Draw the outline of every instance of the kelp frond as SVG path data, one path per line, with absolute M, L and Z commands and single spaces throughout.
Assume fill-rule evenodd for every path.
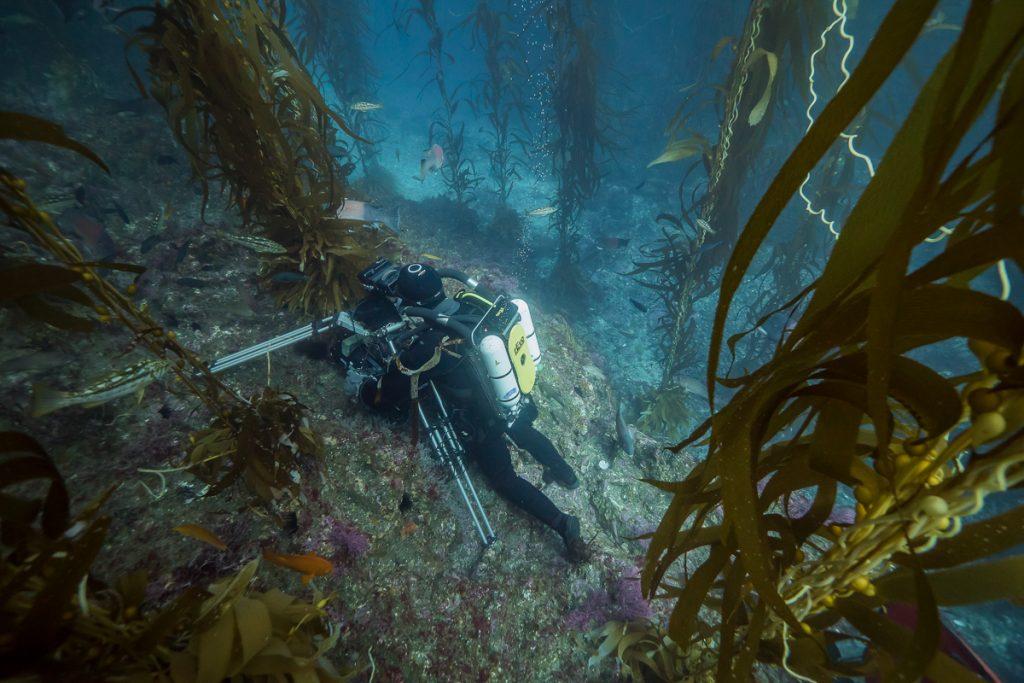
M 244 227 L 287 247 L 287 254 L 268 260 L 263 279 L 286 306 L 310 312 L 335 311 L 354 300 L 361 291 L 355 276 L 391 238 L 365 225 L 335 218 L 346 197 L 345 175 L 331 152 L 337 129 L 362 143 L 369 142 L 354 133 L 346 121 L 327 106 L 284 30 L 284 3 L 262 3 L 256 0 L 226 3 L 189 0 L 174 1 L 128 11 L 150 13 L 152 22 L 138 29 L 131 43 L 146 54 L 151 86 L 137 85 L 164 106 L 174 135 L 189 156 L 194 174 L 202 185 L 205 204 L 211 182 L 222 185 L 242 216 Z
M 5 678 L 63 680 L 166 680 L 191 681 L 260 676 L 271 670 L 282 676 L 325 683 L 351 679 L 358 671 L 339 672 L 325 656 L 336 644 L 339 632 L 329 625 L 324 608 L 329 600 L 317 599 L 314 605 L 276 590 L 258 591 L 251 586 L 259 561 L 248 562 L 237 575 L 215 582 L 208 591 L 191 586 L 161 610 L 146 605 L 147 576 L 144 571 L 127 574 L 108 587 L 91 575 L 91 567 L 104 546 L 110 519 L 99 512 L 112 487 L 72 518 L 66 484 L 42 445 L 23 433 L 5 432 L 0 434 L 0 529 L 0 675 Z M 24 484 L 43 483 L 42 495 L 26 497 Z
M 1024 316 L 1017 305 L 971 286 L 979 275 L 1006 258 L 1024 265 L 1024 242 L 1020 241 L 1024 113 L 1024 6 L 1014 2 L 972 2 L 958 40 L 925 83 L 875 175 L 847 219 L 823 273 L 802 298 L 802 314 L 767 364 L 737 379 L 716 379 L 732 299 L 778 216 L 807 175 L 900 62 L 930 17 L 935 2 L 897 0 L 847 83 L 822 112 L 776 176 L 750 218 L 725 269 L 710 345 L 707 385 L 712 406 L 717 382 L 737 390 L 727 404 L 676 449 L 708 436 L 709 457 L 682 482 L 654 482 L 673 499 L 650 543 L 642 578 L 644 595 L 674 600 L 667 633 L 684 650 L 714 632 L 718 680 L 749 678 L 755 660 L 774 662 L 802 679 L 819 680 L 838 675 L 914 680 L 967 674 L 961 664 L 939 651 L 939 606 L 1021 596 L 1021 558 L 992 556 L 1024 540 L 1019 508 L 987 521 L 965 523 L 964 518 L 981 510 L 987 496 L 1024 483 Z M 973 375 L 949 379 L 919 359 L 918 348 L 966 338 L 979 365 Z M 860 663 L 831 661 L 825 653 L 834 642 L 852 640 L 869 644 Z M 667 585 L 670 570 L 696 548 L 703 558 L 682 586 Z M 913 632 L 877 609 L 910 602 L 917 614 Z M 969 134 L 993 143 L 956 155 Z M 932 245 L 927 238 L 943 225 L 953 226 L 948 240 Z M 856 502 L 848 515 L 836 509 L 849 490 Z M 719 505 L 724 513 L 721 524 L 705 526 Z M 842 618 L 856 630 L 836 628 Z

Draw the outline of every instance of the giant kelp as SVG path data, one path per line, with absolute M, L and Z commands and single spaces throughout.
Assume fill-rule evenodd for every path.
M 579 255 L 580 215 L 586 201 L 596 193 L 602 180 L 597 151 L 607 143 L 603 132 L 598 94 L 598 56 L 592 41 L 592 9 L 588 0 L 578 3 L 573 0 L 548 0 L 537 8 L 543 13 L 553 46 L 549 78 L 551 85 L 551 105 L 558 131 L 549 145 L 552 159 L 553 176 L 558 184 L 556 199 L 557 212 L 552 215 L 552 223 L 558 237 L 558 253 L 551 279 L 565 290 L 571 299 L 579 290 L 583 281 L 578 265 Z
M 419 18 L 428 34 L 427 46 L 419 55 L 428 59 L 428 71 L 432 74 L 424 86 L 435 83 L 441 103 L 429 128 L 428 143 L 438 143 L 444 151 L 444 163 L 439 170 L 445 185 L 458 203 L 465 204 L 471 201 L 475 187 L 484 179 L 477 174 L 474 164 L 467 158 L 464 133 L 465 123 L 457 118 L 460 107 L 468 103 L 465 95 L 460 94 L 463 84 L 450 88 L 446 80 L 445 62 L 455 60 L 445 49 L 446 33 L 439 23 L 436 13 L 435 0 L 417 0 L 413 5 L 405 10 L 399 20 L 406 30 L 414 18 Z
M 483 53 L 487 73 L 476 82 L 478 92 L 472 107 L 478 116 L 483 115 L 489 125 L 486 132 L 491 144 L 484 147 L 490 164 L 490 174 L 501 202 L 506 202 L 519 176 L 518 169 L 523 163 L 514 147 L 523 149 L 527 146 L 523 135 L 527 128 L 524 117 L 525 108 L 520 83 L 522 77 L 517 43 L 510 34 L 508 27 L 513 18 L 507 12 L 496 10 L 488 0 L 481 0 L 462 24 L 472 27 L 472 46 Z M 518 130 L 513 127 L 513 114 L 517 116 Z
M 177 0 L 125 11 L 150 14 L 152 21 L 138 29 L 129 45 L 139 47 L 148 59 L 149 86 L 136 77 L 139 89 L 157 100 L 166 109 L 173 134 L 188 154 L 195 177 L 201 184 L 205 204 L 212 183 L 220 184 L 241 214 L 244 226 L 287 247 L 287 254 L 267 260 L 263 279 L 282 303 L 302 311 L 337 311 L 360 292 L 355 274 L 391 239 L 361 223 L 336 219 L 336 212 L 345 200 L 346 177 L 331 150 L 337 129 L 359 140 L 345 120 L 328 108 L 285 33 L 285 2 Z M 284 271 L 293 275 L 273 277 Z
M 900 680 L 963 678 L 961 665 L 937 650 L 940 628 L 937 606 L 1021 596 L 1021 557 L 990 557 L 1023 541 L 1020 507 L 984 521 L 964 521 L 983 507 L 986 496 L 1024 482 L 1024 315 L 1003 296 L 988 295 L 972 283 L 1004 258 L 1024 266 L 1021 218 L 1024 106 L 1024 6 L 1013 2 L 972 2 L 959 39 L 927 80 L 876 173 L 847 220 L 822 275 L 786 308 L 803 312 L 770 361 L 742 377 L 717 380 L 737 390 L 732 399 L 676 450 L 707 436 L 709 455 L 683 482 L 651 482 L 672 495 L 672 502 L 651 540 L 642 580 L 645 594 L 674 600 L 668 634 L 684 649 L 715 634 L 718 681 L 747 677 L 755 660 L 773 662 L 810 681 L 833 675 L 881 675 Z M 826 107 L 774 179 L 749 220 L 727 265 L 718 303 L 708 364 L 708 392 L 712 403 L 732 297 L 777 218 L 806 175 L 880 87 L 916 39 L 936 3 L 897 0 L 847 84 Z M 922 348 L 966 338 L 978 363 L 977 372 L 948 379 L 920 359 Z M 861 663 L 837 663 L 826 656 L 827 645 L 850 639 L 870 644 Z M 918 624 L 912 633 L 876 610 L 898 600 L 915 604 Z M 839 493 L 851 489 L 857 502 L 852 523 L 832 518 Z M 694 549 L 705 549 L 685 583 L 669 578 L 674 566 Z M 925 243 L 941 226 L 952 232 L 940 247 Z M 719 504 L 724 514 L 720 524 L 706 526 Z M 790 503 L 801 495 L 811 498 L 797 513 Z M 719 616 L 717 625 L 703 617 L 702 607 Z M 837 627 L 844 618 L 857 632 Z
M 39 210 L 28 195 L 24 181 L 5 168 L 0 168 L 0 210 L 10 227 L 26 235 L 41 253 L 37 256 L 3 260 L 0 281 L 5 284 L 0 303 L 15 305 L 28 315 L 59 329 L 89 334 L 99 325 L 117 324 L 132 334 L 127 348 L 143 350 L 173 377 L 176 385 L 202 403 L 214 418 L 214 425 L 191 438 L 194 446 L 188 463 L 169 471 L 191 471 L 214 480 L 214 494 L 242 476 L 258 497 L 267 503 L 296 488 L 294 475 L 300 458 L 320 455 L 319 441 L 310 429 L 303 409 L 294 398 L 269 389 L 247 400 L 219 380 L 200 357 L 179 342 L 173 331 L 166 330 L 145 307 L 134 302 L 135 283 L 117 284 L 109 273 L 139 275 L 144 269 L 131 264 L 88 261 L 45 212 Z M 24 114 L 2 112 L 0 116 L 0 137 L 55 144 L 79 152 L 105 169 L 102 161 L 89 149 L 67 137 L 59 126 Z
M 659 320 L 664 358 L 660 390 L 668 389 L 691 360 L 698 344 L 691 322 L 694 303 L 714 292 L 725 256 L 736 239 L 741 200 L 770 130 L 774 129 L 776 118 L 784 122 L 797 119 L 795 114 L 779 116 L 789 99 L 781 95 L 787 85 L 804 95 L 810 64 L 810 40 L 826 23 L 825 3 L 808 4 L 781 0 L 752 1 L 726 85 L 709 85 L 699 81 L 688 88 L 668 126 L 666 148 L 650 165 L 694 159 L 681 175 L 676 198 L 677 210 L 658 215 L 662 238 L 644 246 L 631 274 L 658 295 L 665 313 Z M 691 123 L 704 109 L 714 106 L 722 112 L 718 140 L 712 145 Z M 815 240 L 803 242 L 794 240 L 778 271 L 798 269 L 800 263 L 811 260 L 818 244 Z M 703 170 L 707 178 L 694 185 L 694 174 Z M 780 291 L 785 294 L 796 281 L 786 279 Z M 721 41 L 712 54 L 712 60 L 718 57 L 724 45 Z
M 327 622 L 324 598 L 309 604 L 275 589 L 260 592 L 251 586 L 259 560 L 249 561 L 236 575 L 223 578 L 206 589 L 191 586 L 167 605 L 155 607 L 145 598 L 149 580 L 144 570 L 126 574 L 109 586 L 91 573 L 92 566 L 103 549 L 111 519 L 101 511 L 112 486 L 72 517 L 66 483 L 45 449 L 31 437 L 17 432 L 1 432 L 0 441 L 0 597 L 0 676 L 25 680 L 131 680 L 218 681 L 229 676 L 251 681 L 272 674 L 320 682 L 349 680 L 358 670 L 339 672 L 325 656 L 337 643 L 339 631 Z
M 315 0 L 293 0 L 293 5 L 300 10 L 294 29 L 298 53 L 323 89 L 326 85 L 340 104 L 348 106 L 374 98 L 376 71 L 367 47 L 369 36 L 368 16 L 371 10 L 367 0 L 336 0 L 326 3 Z M 359 137 L 353 138 L 349 147 L 337 144 L 334 154 L 349 160 L 357 160 L 366 171 L 367 163 L 377 158 L 378 146 L 365 140 L 380 141 L 387 129 L 373 111 L 349 110 L 346 120 Z

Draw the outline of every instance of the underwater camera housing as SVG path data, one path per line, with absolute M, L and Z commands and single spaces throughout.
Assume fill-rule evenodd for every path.
M 400 268 L 384 258 L 378 258 L 376 261 L 358 275 L 358 279 L 368 291 L 388 297 L 397 297 L 397 283 L 400 272 Z

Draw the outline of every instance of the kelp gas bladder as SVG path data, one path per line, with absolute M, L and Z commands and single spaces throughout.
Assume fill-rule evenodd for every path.
M 128 46 L 138 46 L 148 57 L 149 88 L 136 76 L 138 88 L 158 101 L 167 111 L 172 131 L 189 156 L 193 172 L 202 185 L 204 204 L 212 181 L 224 186 L 247 228 L 287 247 L 287 254 L 266 258 L 264 281 L 284 304 L 305 311 L 335 311 L 354 299 L 359 290 L 356 275 L 391 238 L 372 229 L 368 224 L 337 219 L 337 211 L 344 201 L 345 180 L 331 149 L 336 133 L 334 126 L 354 139 L 367 142 L 352 131 L 344 119 L 327 107 L 286 34 L 284 2 L 176 0 L 125 11 L 149 13 L 153 21 L 139 28 Z M 299 271 L 303 277 L 285 282 L 274 274 Z
M 651 482 L 672 495 L 671 504 L 651 540 L 642 577 L 643 592 L 674 600 L 668 633 L 683 648 L 715 645 L 718 681 L 748 678 L 755 659 L 778 663 L 807 681 L 837 675 L 883 675 L 898 680 L 947 680 L 962 673 L 962 665 L 937 650 L 941 627 L 937 607 L 1024 595 L 1024 557 L 994 555 L 1024 541 L 1021 507 L 983 521 L 964 521 L 983 507 L 986 496 L 1024 483 L 1024 314 L 1008 301 L 971 285 L 1003 258 L 1024 266 L 1024 242 L 1020 238 L 1024 148 L 1024 4 L 1008 1 L 971 3 L 960 37 L 926 82 L 875 175 L 847 219 L 823 274 L 791 306 L 803 307 L 797 324 L 768 363 L 744 377 L 717 380 L 737 390 L 731 400 L 676 450 L 709 435 L 709 457 L 682 482 Z M 725 270 L 713 331 L 707 377 L 711 401 L 731 302 L 756 253 L 802 180 L 888 77 L 915 40 L 936 5 L 932 1 L 897 0 L 846 86 L 825 108 L 779 172 L 749 220 Z M 917 349 L 967 338 L 978 363 L 976 372 L 950 380 L 921 361 Z M 850 639 L 871 644 L 860 663 L 837 663 L 825 655 L 830 644 Z M 918 623 L 912 632 L 876 610 L 896 602 L 913 603 Z M 852 521 L 840 522 L 832 515 L 838 492 L 851 488 L 857 501 Z M 701 549 L 699 567 L 676 585 L 668 578 L 678 562 L 694 549 Z M 943 243 L 924 243 L 942 225 L 953 231 Z M 798 493 L 812 498 L 795 514 L 790 498 Z M 709 524 L 718 505 L 724 514 L 720 524 Z M 845 618 L 857 633 L 836 627 Z

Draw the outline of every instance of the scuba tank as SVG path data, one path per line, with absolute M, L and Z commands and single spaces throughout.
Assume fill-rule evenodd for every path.
M 517 414 L 522 399 L 522 395 L 511 360 L 504 341 L 498 335 L 489 334 L 481 340 L 477 348 L 483 362 L 484 370 L 488 378 L 492 393 L 500 412 L 504 416 Z
M 471 349 L 468 353 L 471 367 L 484 396 L 496 416 L 510 425 L 518 417 L 521 407 L 526 403 L 524 397 L 532 391 L 536 380 L 537 365 L 542 355 L 528 305 L 522 299 L 514 300 L 504 295 L 492 293 L 478 286 L 456 293 L 454 299 L 474 312 L 451 315 L 417 307 L 403 309 L 405 313 L 431 320 L 436 325 L 446 327 L 468 341 Z
M 519 312 L 520 320 L 523 330 L 525 334 L 526 344 L 535 366 L 539 370 L 541 363 L 541 352 L 538 339 L 528 304 L 523 299 L 512 299 L 512 303 L 516 306 Z

